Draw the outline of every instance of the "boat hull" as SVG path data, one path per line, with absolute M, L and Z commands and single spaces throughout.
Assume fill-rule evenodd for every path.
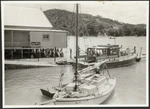
M 120 67 L 132 65 L 132 64 L 136 63 L 136 57 L 132 57 L 134 58 L 124 60 L 114 61 L 110 61 L 106 62 L 107 67 L 110 68 Z
M 109 60 L 106 62 L 107 68 L 115 68 L 127 66 L 131 65 L 137 62 L 137 58 L 138 57 L 135 56 L 131 57 L 127 59 L 123 59 L 113 60 Z M 88 66 L 93 64 L 94 66 L 95 62 L 93 63 L 88 63 L 84 62 L 87 64 L 81 63 L 79 61 L 78 66 L 78 68 L 81 69 L 88 67 Z M 72 64 L 73 68 L 75 65 L 73 62 Z M 97 60 L 100 61 L 102 60 Z
M 140 62 L 141 58 L 136 58 L 136 62 Z
M 59 99 L 54 102 L 55 105 L 98 105 L 102 103 L 106 100 L 108 99 L 108 98 L 112 93 L 115 88 L 116 82 L 116 78 L 112 78 L 114 79 L 111 79 L 111 84 L 112 82 L 111 87 L 111 88 L 102 94 L 100 95 L 95 95 L 94 97 L 94 95 L 90 97 L 86 97 L 81 99 L 80 98 L 72 99 L 68 99 L 70 98 L 66 99 Z
M 57 101 L 53 104 L 58 105 L 97 105 L 102 103 L 111 95 L 112 91 L 111 92 L 103 96 L 94 98 L 92 99 L 88 99 L 77 101 Z

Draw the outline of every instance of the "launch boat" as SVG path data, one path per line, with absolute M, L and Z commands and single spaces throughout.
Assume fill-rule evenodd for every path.
M 97 63 L 95 62 L 100 62 L 106 60 L 108 61 L 106 63 L 108 68 L 122 67 L 125 66 L 131 65 L 137 62 L 138 60 L 138 58 L 136 52 L 136 47 L 132 48 L 134 49 L 130 49 L 128 48 L 124 49 L 118 45 L 113 45 L 107 44 L 109 45 L 100 45 L 92 47 L 88 47 L 86 50 L 86 54 L 84 55 L 79 55 L 80 62 L 78 64 L 80 65 L 78 65 L 80 69 L 87 67 L 90 65 Z M 76 63 L 72 63 L 73 67 L 75 64 Z

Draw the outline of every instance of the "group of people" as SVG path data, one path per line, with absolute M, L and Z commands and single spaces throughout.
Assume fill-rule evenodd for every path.
M 53 48 L 55 49 L 46 49 L 44 53 L 44 56 L 49 57 L 63 57 L 64 55 L 63 50 L 58 48 Z
M 88 55 L 91 56 L 95 56 L 93 55 L 97 56 L 100 56 L 106 53 L 106 50 L 104 49 L 88 49 Z
M 64 55 L 63 50 L 58 48 L 53 48 L 49 49 L 39 49 L 41 50 L 37 49 L 36 50 L 32 52 L 31 57 L 32 58 L 39 58 L 37 57 L 42 58 L 47 57 L 45 58 L 52 57 L 63 57 Z

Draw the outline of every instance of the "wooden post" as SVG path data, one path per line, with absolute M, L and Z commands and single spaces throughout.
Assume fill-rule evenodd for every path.
M 142 48 L 141 46 L 139 57 L 141 58 Z
M 86 61 L 88 61 L 89 51 L 88 47 L 87 49 L 86 53 L 87 51 L 86 56 Z
M 72 49 L 70 49 L 70 59 L 72 59 Z
M 41 49 L 39 47 L 39 58 L 41 58 Z
M 11 38 L 12 38 L 11 42 L 12 40 L 11 45 L 12 48 L 11 53 L 11 59 L 13 59 L 13 45 L 14 47 L 13 40 L 13 36 L 14 34 L 12 29 L 11 34 Z
M 56 62 L 56 52 L 55 39 L 55 31 L 54 33 L 54 62 Z
M 136 53 L 136 46 L 134 46 L 134 53 Z
M 23 49 L 21 49 L 21 57 L 23 60 Z
M 39 48 L 38 50 L 38 63 L 39 61 Z
M 54 47 L 54 62 L 56 62 L 56 47 Z

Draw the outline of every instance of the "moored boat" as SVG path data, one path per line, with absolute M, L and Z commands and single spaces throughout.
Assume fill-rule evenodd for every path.
M 116 82 L 116 78 L 110 76 L 109 72 L 107 70 L 107 67 L 105 63 L 107 61 L 103 61 L 103 62 L 96 63 L 95 65 L 91 66 L 88 67 L 79 71 L 78 72 L 78 77 L 76 82 L 74 79 L 74 81 L 66 85 L 59 88 L 57 87 L 54 94 L 48 91 L 41 89 L 41 91 L 43 95 L 48 97 L 51 98 L 51 99 L 45 102 L 40 103 L 40 105 L 47 105 L 50 103 L 54 105 L 89 105 L 98 104 L 96 105 L 103 103 L 111 94 L 115 88 Z M 107 75 L 106 74 L 105 70 L 107 71 Z M 62 82 L 61 80 L 60 82 Z
M 83 67 L 81 69 L 85 67 L 88 67 L 88 62 L 90 66 L 93 63 L 98 62 L 105 60 L 107 60 L 106 65 L 107 63 L 108 68 L 120 67 L 125 66 L 131 65 L 137 62 L 138 58 L 136 52 L 136 47 L 132 48 L 134 49 L 130 49 L 128 48 L 124 49 L 118 45 L 113 45 L 107 44 L 109 45 L 100 45 L 93 47 L 91 47 L 87 48 L 86 53 L 87 54 L 83 56 L 79 56 L 79 58 L 82 57 L 82 59 L 79 59 L 83 62 L 81 64 L 81 61 L 79 66 Z
M 64 65 L 68 64 L 67 61 L 57 61 L 56 64 L 60 65 Z
M 116 78 L 110 76 L 109 72 L 107 68 L 106 61 L 98 62 L 90 66 L 79 71 L 78 68 L 78 27 L 78 3 L 76 6 L 76 29 L 76 62 L 75 69 L 74 78 L 72 82 L 67 84 L 63 86 L 62 84 L 62 80 L 64 73 L 61 74 L 59 87 L 55 88 L 55 92 L 53 93 L 51 93 L 48 91 L 41 89 L 43 95 L 46 96 L 50 97 L 51 99 L 45 102 L 39 104 L 44 105 L 53 103 L 55 105 L 72 105 L 76 104 L 81 105 L 90 105 L 97 104 L 97 105 L 105 101 L 111 94 L 115 87 L 116 83 Z M 107 76 L 106 74 L 104 71 L 107 71 Z

